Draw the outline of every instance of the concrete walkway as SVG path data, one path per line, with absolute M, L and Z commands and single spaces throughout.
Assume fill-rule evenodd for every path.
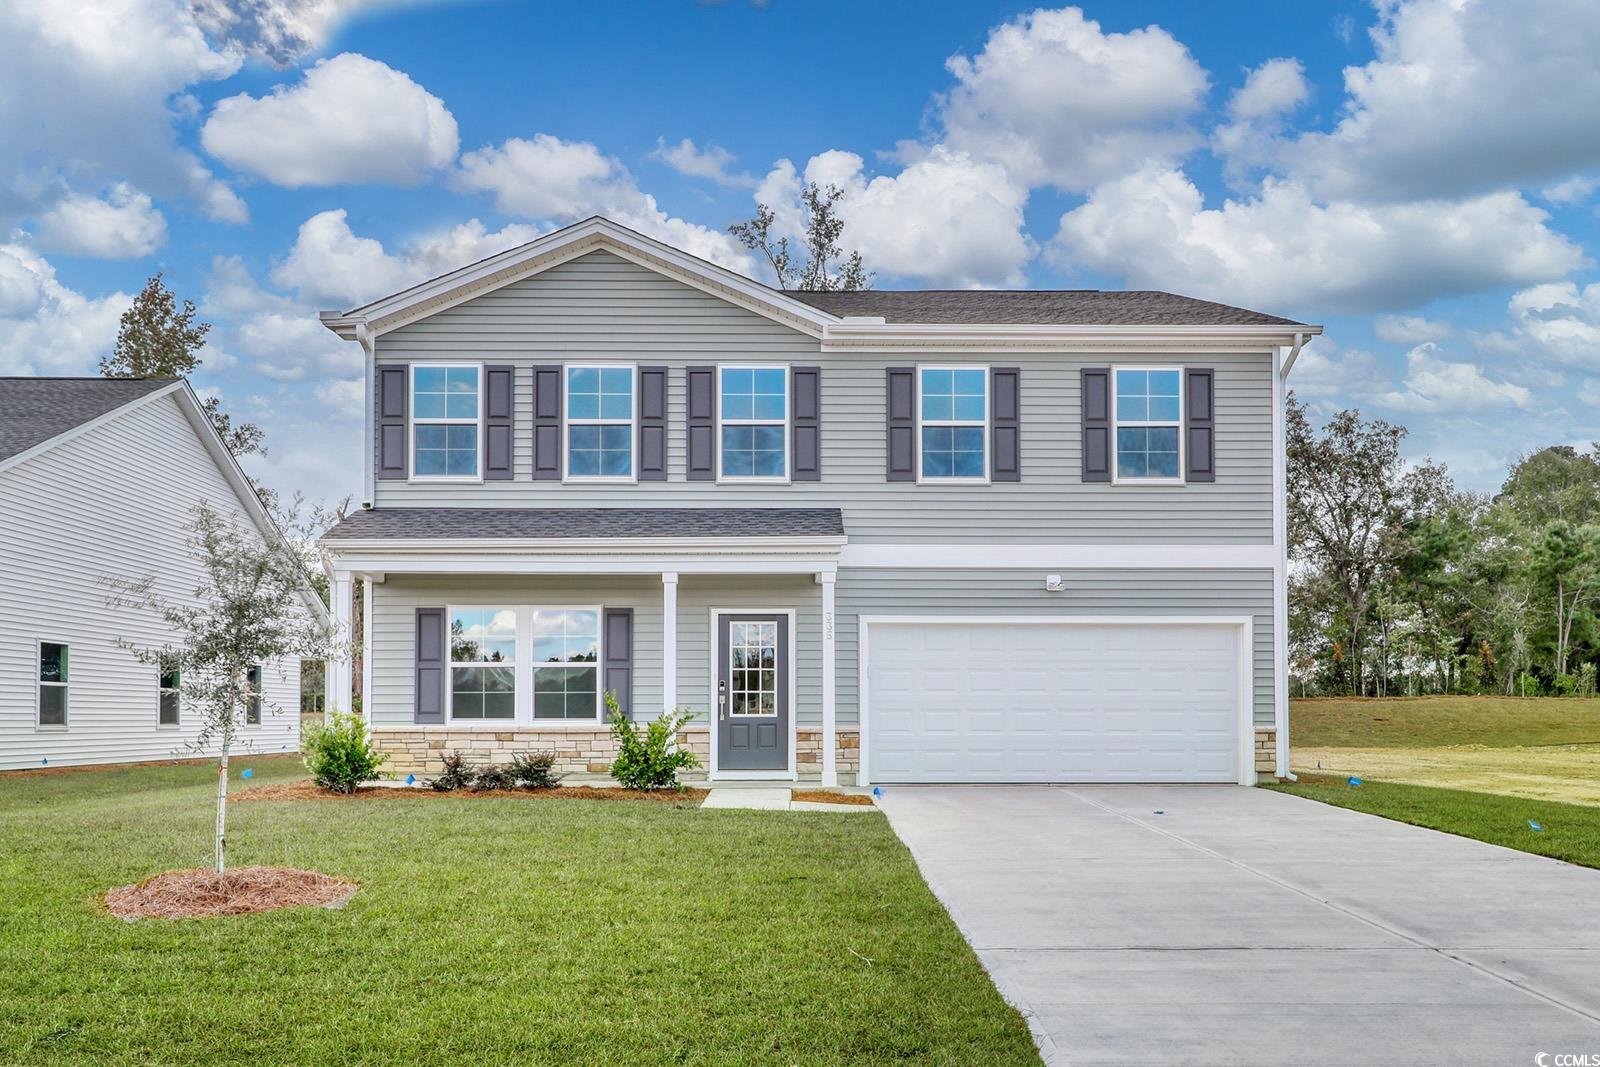
M 1257 789 L 1223 786 L 899 787 L 886 787 L 879 803 L 1005 995 L 1025 1011 L 1047 1061 L 1077 1064 L 1535 1064 L 1537 1053 L 1600 1054 L 1600 872 Z
M 869 812 L 877 809 L 869 805 L 841 804 L 792 800 L 791 786 L 778 787 L 738 785 L 713 787 L 700 807 L 709 809 L 722 808 L 737 809 L 838 812 Z

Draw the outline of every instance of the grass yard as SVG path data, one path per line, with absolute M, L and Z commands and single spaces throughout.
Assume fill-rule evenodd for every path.
M 212 768 L 159 766 L 44 776 L 0 775 L 0 1063 L 169 1062 L 333 1063 L 475 1061 L 489 1063 L 1037 1063 L 1025 1022 L 1000 996 L 881 815 L 700 810 L 655 803 L 478 799 L 418 802 L 257 801 L 230 808 L 230 861 L 312 868 L 361 883 L 344 910 L 304 909 L 230 918 L 125 923 L 103 912 L 96 894 L 166 869 L 205 864 L 210 854 Z M 263 784 L 304 775 L 293 760 L 236 761 Z

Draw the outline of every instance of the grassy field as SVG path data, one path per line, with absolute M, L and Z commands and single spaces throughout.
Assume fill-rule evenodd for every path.
M 1458 697 L 1420 697 L 1376 699 L 1321 698 L 1291 702 L 1291 767 L 1298 773 L 1353 775 L 1386 781 L 1600 806 L 1600 700 L 1538 698 Z
M 362 888 L 343 910 L 303 909 L 232 918 L 124 923 L 103 912 L 97 894 L 163 870 L 204 864 L 209 856 L 209 767 L 162 766 L 47 776 L 0 776 L 0 1063 L 162 1062 L 345 1063 L 473 1061 L 487 1063 L 1036 1063 L 1023 1018 L 1005 1004 L 882 816 L 701 810 L 654 803 L 526 800 L 256 801 L 231 808 L 231 861 L 305 867 L 356 880 Z M 254 783 L 281 781 L 304 773 L 290 760 L 255 759 Z

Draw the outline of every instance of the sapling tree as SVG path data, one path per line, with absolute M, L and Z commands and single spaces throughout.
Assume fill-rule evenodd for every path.
M 153 575 L 137 579 L 110 577 L 103 580 L 111 589 L 111 604 L 154 611 L 177 639 L 163 645 L 142 645 L 120 638 L 118 644 L 165 674 L 178 674 L 185 711 L 197 716 L 202 727 L 188 746 L 195 751 L 219 751 L 215 829 L 215 868 L 220 875 L 225 869 L 228 763 L 242 724 L 263 714 L 282 712 L 266 693 L 264 671 L 283 658 L 328 658 L 342 653 L 333 627 L 307 604 L 308 577 L 300 557 L 277 535 L 263 537 L 256 529 L 231 520 L 204 502 L 196 508 L 188 528 L 188 550 L 201 565 L 202 577 L 191 598 L 172 599 L 155 588 Z

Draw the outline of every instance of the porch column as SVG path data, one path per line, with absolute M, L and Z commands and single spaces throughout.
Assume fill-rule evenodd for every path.
M 662 646 L 663 651 L 662 686 L 663 711 L 671 715 L 677 706 L 677 592 L 679 576 L 677 572 L 662 572 L 663 593 Z
M 330 593 L 332 612 L 336 628 L 335 640 L 343 646 L 336 656 L 325 661 L 325 713 L 334 711 L 349 712 L 352 692 L 352 667 L 349 645 L 352 635 L 352 615 L 353 611 L 352 576 L 350 571 L 333 571 Z
M 836 762 L 837 732 L 836 723 L 836 697 L 835 598 L 836 572 L 829 571 L 818 574 L 822 593 L 822 786 L 829 787 L 838 786 Z

